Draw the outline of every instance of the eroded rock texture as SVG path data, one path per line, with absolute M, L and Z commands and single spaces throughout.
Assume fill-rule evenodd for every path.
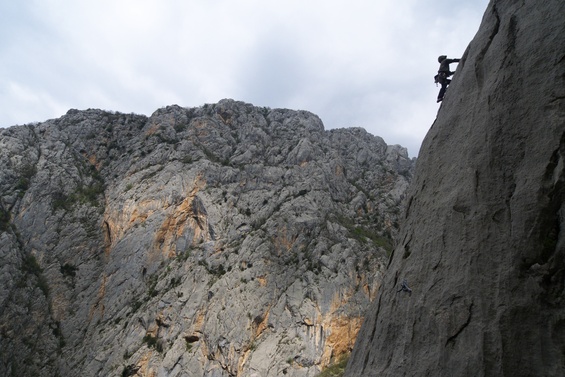
M 565 376 L 565 220 L 565 21 L 565 3 L 561 0 L 535 1 L 494 1 L 489 5 L 478 33 L 466 51 L 436 119 L 422 146 L 413 183 L 409 190 L 406 216 L 379 294 L 367 316 L 346 371 L 346 376 Z M 411 294 L 399 290 L 404 278 L 412 290 Z
M 379 288 L 382 267 L 391 251 L 402 200 L 414 165 L 400 146 L 390 146 L 361 129 L 324 130 L 319 118 L 308 112 L 260 108 L 227 99 L 217 104 L 189 109 L 173 106 L 158 110 L 150 117 L 93 110 L 71 110 L 63 117 L 38 124 L 0 130 L 0 375 L 7 376 L 282 376 L 314 376 L 328 363 L 351 350 L 367 306 Z

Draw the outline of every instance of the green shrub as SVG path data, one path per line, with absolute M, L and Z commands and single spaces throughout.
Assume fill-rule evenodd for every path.
M 77 201 L 83 204 L 89 204 L 95 207 L 99 206 L 98 197 L 99 195 L 104 193 L 104 187 L 102 182 L 95 182 L 88 186 L 81 186 L 77 189 L 73 195 L 75 203 Z
M 156 345 L 157 341 L 157 338 L 149 334 L 146 334 L 143 339 L 143 342 L 146 343 L 148 347 L 152 348 Z
M 47 280 L 42 273 L 43 271 L 33 254 L 27 254 L 22 261 L 22 271 L 29 274 L 35 275 L 37 280 L 36 285 L 43 293 L 47 297 L 49 293 L 49 288 Z
M 20 177 L 17 184 L 16 185 L 16 190 L 19 190 L 25 192 L 29 187 L 30 181 L 29 179 L 24 177 Z
M 190 250 L 186 250 L 186 251 L 179 253 L 178 253 L 176 257 L 179 262 L 184 262 L 191 256 L 191 252 Z
M 0 208 L 0 231 L 5 231 L 9 229 L 10 221 L 10 213 L 2 208 L 1 206 Z
M 72 194 L 68 195 L 61 192 L 56 192 L 51 195 L 52 201 L 52 206 L 53 210 L 63 209 L 67 211 L 71 209 L 76 203 L 88 204 L 94 207 L 99 207 L 98 196 L 104 193 L 104 184 L 100 181 L 94 181 L 91 185 L 85 186 L 79 186 Z
M 57 209 L 62 209 L 68 211 L 72 206 L 74 204 L 72 200 L 68 196 L 61 192 L 56 192 L 51 195 L 52 203 L 52 209 L 55 211 L 59 210 Z
M 37 276 L 37 282 L 36 284 L 38 288 L 42 291 L 46 298 L 49 294 L 49 286 L 46 278 L 45 278 L 43 274 L 41 274 Z
M 16 190 L 20 191 L 19 195 L 21 198 L 30 186 L 30 182 L 32 177 L 38 172 L 35 166 L 31 164 L 25 164 L 19 171 L 20 177 L 17 182 L 15 188 Z
M 181 278 L 179 275 L 178 277 L 174 278 L 176 277 L 171 278 L 169 286 L 170 288 L 174 288 L 181 284 Z
M 149 348 L 153 348 L 159 352 L 163 352 L 163 346 L 161 342 L 155 337 L 149 334 L 146 334 L 143 339 L 143 342 L 146 343 Z
M 149 279 L 147 284 L 148 286 L 148 292 L 147 290 L 148 299 L 156 296 L 159 292 L 156 288 L 156 287 L 158 283 L 158 276 L 155 272 Z
M 186 343 L 186 350 L 187 352 L 191 352 L 193 347 L 191 343 L 187 340 Z
M 188 124 L 184 123 L 178 123 L 174 125 L 174 128 L 176 132 L 182 132 L 186 130 L 188 126 Z
M 341 377 L 343 376 L 349 359 L 349 355 L 343 355 L 334 363 L 325 368 L 317 377 Z
M 28 254 L 23 258 L 22 269 L 23 271 L 37 276 L 42 273 L 43 270 L 41 268 L 37 260 L 33 254 Z
M 76 276 L 76 272 L 78 269 L 79 268 L 75 266 L 68 263 L 66 263 L 60 267 L 60 272 L 65 276 L 70 277 L 74 277 Z
M 132 310 L 133 314 L 134 313 L 142 306 L 142 302 L 136 299 L 134 299 L 131 304 Z

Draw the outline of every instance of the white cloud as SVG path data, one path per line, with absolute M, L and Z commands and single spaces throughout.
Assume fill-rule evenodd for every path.
M 0 117 L 4 119 L 9 119 L 14 124 L 18 123 L 18 119 L 26 119 L 26 123 L 43 121 L 48 119 L 42 118 L 34 118 L 34 113 L 57 114 L 62 114 L 68 110 L 68 104 L 60 102 L 45 91 L 39 91 L 35 88 L 26 87 L 16 82 L 7 82 L 1 93 L 1 96 L 8 99 L 0 109 Z
M 415 155 L 423 136 L 433 121 L 437 109 L 433 79 L 439 54 L 461 55 L 478 28 L 487 0 L 452 2 L 433 0 L 426 3 L 414 0 L 325 0 L 275 2 L 271 0 L 80 0 L 37 0 L 0 5 L 0 37 L 0 53 L 10 58 L 0 61 L 0 96 L 3 106 L 0 116 L 0 127 L 61 116 L 69 108 L 99 107 L 110 110 L 150 114 L 157 108 L 174 103 L 184 106 L 197 106 L 227 98 L 242 100 L 261 106 L 298 108 L 318 113 L 328 128 L 352 126 L 361 126 L 389 143 L 407 146 L 411 155 Z

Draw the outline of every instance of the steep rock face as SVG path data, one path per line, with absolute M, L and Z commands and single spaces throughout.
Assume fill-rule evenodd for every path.
M 565 239 L 564 204 L 565 194 L 565 23 L 565 2 L 558 0 L 540 2 L 495 0 L 490 3 L 477 34 L 464 55 L 435 122 L 427 135 L 420 152 L 414 180 L 408 194 L 405 218 L 379 294 L 367 315 L 346 371 L 346 376 L 565 376 Z M 404 278 L 412 290 L 411 294 L 401 290 Z
M 382 267 L 391 251 L 390 241 L 396 233 L 400 206 L 414 166 L 402 147 L 388 145 L 361 129 L 324 130 L 320 119 L 309 112 L 262 108 L 226 99 L 217 104 L 190 109 L 172 106 L 158 110 L 150 117 L 93 110 L 71 110 L 59 119 L 0 131 L 0 340 L 1 376 L 39 375 L 132 376 L 313 376 L 328 363 L 351 350 L 365 310 L 379 288 Z

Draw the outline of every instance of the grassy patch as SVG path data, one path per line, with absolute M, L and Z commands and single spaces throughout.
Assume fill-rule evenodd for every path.
M 104 187 L 103 183 L 99 181 L 95 181 L 90 185 L 85 186 L 83 185 L 79 186 L 73 193 L 69 195 L 59 192 L 52 194 L 52 206 L 53 210 L 63 209 L 67 211 L 71 209 L 77 203 L 86 204 L 95 207 L 101 206 L 98 200 L 98 196 L 104 193 Z
M 83 204 L 89 204 L 95 207 L 99 206 L 98 197 L 99 195 L 104 193 L 104 185 L 100 182 L 94 182 L 93 184 L 86 186 L 82 186 L 78 187 L 74 194 L 72 195 L 75 202 L 79 202 Z
M 350 237 L 355 239 L 362 243 L 366 243 L 370 240 L 375 246 L 383 248 L 389 255 L 392 251 L 393 247 L 390 238 L 379 234 L 379 233 L 374 230 L 367 227 L 361 226 L 354 224 L 353 220 L 341 215 L 337 215 L 336 218 L 337 222 L 343 226 L 348 230 Z
M 367 239 L 371 240 L 376 246 L 381 247 L 388 251 L 392 250 L 392 245 L 389 239 L 385 237 L 381 236 L 374 232 L 369 229 L 362 227 L 354 227 L 351 232 L 354 237 L 355 238 L 362 242 L 366 242 Z
M 225 268 L 224 267 L 222 263 L 215 267 L 211 266 L 210 266 L 206 260 L 202 259 L 203 260 L 199 260 L 198 265 L 203 266 L 209 274 L 219 277 L 223 276 L 226 272 Z
M 177 254 L 176 259 L 181 263 L 185 262 L 191 255 L 191 250 L 187 250 L 183 252 Z
M 343 355 L 334 363 L 325 368 L 317 377 L 341 377 L 343 376 L 349 359 L 349 355 Z

